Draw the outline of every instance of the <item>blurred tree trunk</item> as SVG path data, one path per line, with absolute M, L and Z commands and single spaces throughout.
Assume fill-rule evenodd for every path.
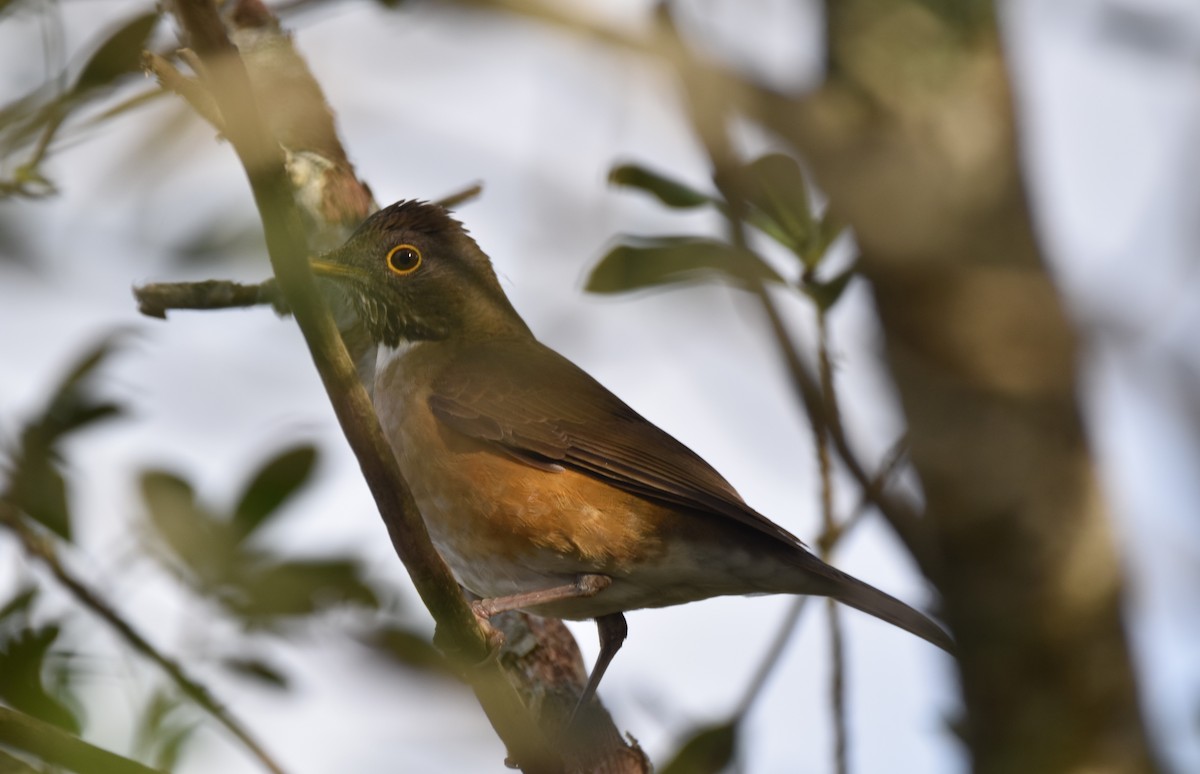
M 927 546 L 914 552 L 943 597 L 944 614 L 958 641 L 965 713 L 961 729 L 978 773 L 999 774 L 1050 772 L 1145 772 L 1156 768 L 1145 734 L 1120 610 L 1122 577 L 1077 405 L 1076 337 L 1036 244 L 1019 165 L 1010 92 L 998 35 L 987 3 L 849 1 L 828 4 L 830 80 L 818 93 L 798 104 L 775 102 L 761 116 L 805 152 L 836 213 L 853 227 L 886 334 L 886 353 L 906 414 L 913 459 L 924 489 Z

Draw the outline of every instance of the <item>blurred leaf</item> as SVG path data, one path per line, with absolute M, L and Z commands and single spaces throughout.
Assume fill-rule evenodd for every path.
M 423 672 L 452 677 L 456 674 L 443 654 L 424 635 L 393 624 L 384 624 L 364 638 L 367 644 L 384 655 L 391 661 L 403 667 Z
M 193 267 L 219 261 L 228 261 L 232 255 L 260 255 L 265 245 L 261 222 L 244 217 L 241 213 L 216 212 L 188 235 L 184 235 L 172 247 L 172 255 L 182 263 Z M 169 136 L 177 139 L 180 132 L 176 131 Z
M 23 6 L 31 4 L 36 0 L 0 0 L 0 20 L 10 13 L 22 9 Z
M 158 744 L 158 750 L 150 759 L 155 769 L 163 771 L 171 771 L 175 769 L 186 745 L 190 742 L 201 724 L 195 722 L 184 726 L 175 728 L 165 733 Z
M 228 669 L 238 674 L 252 679 L 269 687 L 281 690 L 287 690 L 290 686 L 290 680 L 284 672 L 259 658 L 245 658 L 229 657 L 222 660 L 222 664 Z
M 30 142 L 43 127 L 62 113 L 63 96 L 60 92 L 60 78 L 53 78 L 48 80 L 35 89 L 0 106 L 0 135 L 3 139 L 0 149 L 4 151 L 6 156 L 21 145 Z
M 609 174 L 609 183 L 635 188 L 650 193 L 665 205 L 675 208 L 692 208 L 714 203 L 716 199 L 683 184 L 636 164 L 626 164 L 615 167 Z
M 83 67 L 72 91 L 73 96 L 78 97 L 98 88 L 110 86 L 122 76 L 133 73 L 140 73 L 142 53 L 159 19 L 157 12 L 147 12 L 134 17 L 121 26 L 113 30 L 91 56 Z
M 812 242 L 814 224 L 804 176 L 799 163 L 790 156 L 776 153 L 763 156 L 747 165 L 745 169 L 748 189 L 745 193 L 749 203 L 779 229 L 772 229 L 760 219 L 750 218 L 751 222 L 795 252 L 811 269 L 822 256 L 803 249 Z
M 0 197 L 17 196 L 36 198 L 56 193 L 55 185 L 42 172 L 43 163 L 59 132 L 73 114 L 94 99 L 105 96 L 124 77 L 141 73 L 141 54 L 158 20 L 158 14 L 151 12 L 138 15 L 105 36 L 81 68 L 78 77 L 71 78 L 68 71 L 53 75 L 27 94 L 0 107 L 0 157 L 13 160 L 7 167 L 13 170 L 10 179 L 0 180 Z M 29 147 L 28 157 L 21 164 L 16 161 L 16 154 Z M 75 85 L 70 88 L 63 88 L 72 79 Z
M 72 533 L 65 482 L 48 450 L 41 448 L 26 446 L 20 459 L 20 466 L 14 473 L 9 485 L 9 493 L 14 503 L 24 512 L 63 539 L 70 541 Z
M 182 576 L 194 589 L 207 596 L 215 595 L 234 577 L 241 555 L 237 550 L 238 538 L 228 524 L 213 517 L 196 500 L 194 491 L 187 481 L 167 471 L 151 470 L 143 473 L 141 482 L 143 496 L 155 534 L 170 554 L 168 565 Z
M 661 769 L 661 774 L 716 774 L 730 765 L 736 749 L 737 733 L 737 725 L 733 722 L 700 728 L 690 736 L 671 760 Z
M 841 297 L 849 283 L 857 275 L 857 266 L 852 266 L 837 274 L 833 279 L 824 282 L 813 279 L 806 279 L 802 285 L 803 292 L 811 298 L 822 311 L 828 311 Z
M 97 422 L 121 414 L 121 408 L 114 403 L 97 401 L 90 393 L 91 382 L 96 370 L 116 347 L 116 339 L 110 336 L 84 355 L 53 390 L 51 397 L 41 415 L 27 424 L 21 435 L 19 448 L 13 453 L 8 488 L 9 497 L 18 508 L 65 540 L 72 539 L 66 485 L 58 468 L 61 457 L 58 446 L 65 436 Z
M 916 0 L 920 5 L 924 6 L 940 17 L 941 21 L 957 31 L 964 33 L 976 33 L 982 30 L 991 30 L 995 28 L 996 16 L 994 4 L 986 0 Z M 1113 5 L 1104 7 L 1108 9 L 1121 7 Z
M 0 699 L 9 706 L 75 734 L 80 732 L 81 724 L 73 711 L 67 703 L 47 689 L 44 679 L 48 671 L 47 657 L 60 632 L 56 624 L 37 627 L 22 627 L 6 633 L 0 641 Z
M 670 284 L 714 280 L 731 280 L 740 284 L 753 275 L 767 282 L 783 282 L 778 274 L 754 254 L 741 251 L 726 243 L 705 238 L 673 237 L 638 238 L 624 237 L 627 241 L 610 250 L 600 261 L 589 276 L 585 289 L 594 293 L 617 293 Z
M 776 153 L 766 155 L 746 165 L 746 197 L 750 207 L 745 215 L 746 221 L 793 252 L 810 268 L 817 265 L 824 253 L 825 244 L 818 248 L 817 236 L 803 172 L 798 162 L 790 156 Z M 691 208 L 712 204 L 728 218 L 731 214 L 727 203 L 718 197 L 706 194 L 634 163 L 614 167 L 609 177 L 611 183 L 646 191 L 668 206 L 678 208 Z
M 307 482 L 311 474 L 317 455 L 316 447 L 306 444 L 286 450 L 265 464 L 254 476 L 241 497 L 234 511 L 232 524 L 235 532 L 241 538 L 247 537 L 272 515 L 276 513 L 281 505 Z
M 830 245 L 843 233 L 846 226 L 827 211 L 816 225 L 816 236 L 809 248 L 819 255 L 812 265 L 819 262 L 820 258 L 826 253 Z
M 287 561 L 258 568 L 249 574 L 228 602 L 232 609 L 249 623 L 259 625 L 274 625 L 277 618 L 305 616 L 338 604 L 352 603 L 374 608 L 379 604 L 373 589 L 362 578 L 362 566 L 355 559 L 324 559 Z
M 38 266 L 42 259 L 39 247 L 33 243 L 32 235 L 27 218 L 21 212 L 19 208 L 8 208 L 0 212 L 0 264 L 20 265 L 27 269 L 33 269 Z
M 164 771 L 173 770 L 177 765 L 185 746 L 191 739 L 200 724 L 192 718 L 193 711 L 188 703 L 165 691 L 160 690 L 153 695 L 142 710 L 138 723 L 134 743 L 134 748 L 139 759 L 150 761 L 155 768 Z
M 152 470 L 143 473 L 142 490 L 157 546 L 156 556 L 200 594 L 220 605 L 246 627 L 273 628 L 284 619 L 301 618 L 344 603 L 378 607 L 375 590 L 366 582 L 362 563 L 349 556 L 284 561 L 259 548 L 253 548 L 243 540 L 306 481 L 317 454 L 311 446 L 299 446 L 277 456 L 252 477 L 234 516 L 227 519 L 214 516 L 197 499 L 189 482 L 169 472 Z
M 29 585 L 15 594 L 0 610 L 0 624 L 10 617 L 17 616 L 27 616 L 30 609 L 39 592 L 36 586 Z
M 60 437 L 97 421 L 117 415 L 122 411 L 116 404 L 94 402 L 88 394 L 89 384 L 97 369 L 118 347 L 118 337 L 110 335 L 86 353 L 67 374 L 55 389 L 44 413 L 37 421 L 37 426 L 26 431 L 35 430 L 52 446 Z
M 6 753 L 0 748 L 0 774 L 42 774 L 35 769 L 24 762 Z

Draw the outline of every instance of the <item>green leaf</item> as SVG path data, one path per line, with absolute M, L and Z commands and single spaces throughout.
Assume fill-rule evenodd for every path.
M 409 669 L 446 676 L 452 676 L 456 673 L 441 651 L 430 642 L 424 635 L 396 625 L 385 624 L 369 634 L 366 639 L 367 644 L 387 657 L 389 661 Z
M 229 524 L 214 517 L 196 501 L 194 490 L 187 481 L 172 473 L 160 470 L 151 470 L 143 473 L 141 481 L 142 494 L 158 544 L 167 550 L 156 554 L 198 592 L 210 596 L 216 595 L 234 578 L 244 558 L 238 550 L 238 540 Z
M 813 279 L 806 279 L 802 285 L 803 292 L 811 298 L 822 311 L 827 311 L 833 307 L 841 297 L 849 283 L 857 274 L 857 266 L 853 265 L 838 274 L 832 279 L 824 282 Z
M 25 762 L 10 755 L 0 749 L 0 774 L 41 774 L 39 771 L 29 766 Z
M 814 266 L 818 264 L 830 246 L 845 230 L 845 225 L 827 211 L 821 219 L 816 223 L 816 235 L 809 249 L 817 255 L 810 263 Z
M 81 96 L 95 89 L 109 86 L 122 76 L 141 71 L 142 54 L 159 17 L 157 12 L 147 12 L 134 17 L 111 33 L 91 56 L 83 68 L 74 86 L 73 96 Z
M 135 761 L 94 746 L 84 741 L 77 736 L 22 712 L 0 705 L 0 727 L 4 729 L 5 746 L 36 762 L 39 773 L 69 771 L 81 774 L 162 774 Z
M 674 208 L 693 208 L 713 203 L 717 200 L 686 185 L 636 164 L 625 164 L 613 168 L 608 178 L 611 184 L 635 188 L 651 194 L 664 204 Z
M 363 571 L 360 563 L 354 559 L 320 559 L 287 561 L 258 567 L 247 573 L 242 583 L 225 600 L 228 607 L 250 625 L 275 625 L 280 618 L 304 617 L 340 604 L 355 604 L 373 608 L 378 606 L 378 599 L 373 589 L 362 579 Z
M 141 481 L 143 500 L 155 520 L 166 523 L 191 520 L 197 509 L 194 490 L 188 482 L 180 476 L 164 470 L 148 470 L 143 473 Z
M 737 726 L 734 721 L 702 728 L 692 733 L 672 759 L 661 769 L 661 774 L 716 774 L 730 765 L 736 749 L 737 735 Z
M 233 529 L 242 538 L 250 535 L 270 517 L 276 513 L 281 505 L 309 480 L 317 455 L 316 449 L 311 445 L 304 444 L 285 451 L 268 462 L 256 473 L 240 498 L 233 515 Z
M 119 346 L 119 336 L 109 336 L 87 351 L 59 383 L 42 415 L 25 433 L 36 432 L 47 445 L 51 446 L 63 436 L 103 419 L 111 418 L 121 413 L 121 407 L 111 402 L 95 402 L 89 394 L 91 383 L 97 370 L 103 363 Z
M 37 586 L 27 585 L 13 596 L 0 610 L 0 624 L 10 617 L 26 617 L 39 592 Z
M 754 254 L 739 250 L 726 243 L 705 238 L 675 237 L 640 238 L 628 237 L 601 259 L 588 278 L 586 289 L 594 293 L 618 293 L 671 284 L 717 280 L 733 281 L 740 284 L 755 276 L 764 281 L 783 282 L 778 274 Z
M 47 662 L 49 653 L 60 632 L 58 625 L 49 625 L 33 628 L 22 628 L 0 640 L 0 700 L 12 707 L 75 734 L 81 731 L 81 723 L 69 705 L 46 688 L 45 677 L 49 668 Z
M 71 540 L 71 528 L 66 484 L 59 470 L 61 455 L 58 447 L 64 437 L 100 421 L 120 415 L 122 409 L 114 403 L 98 401 L 91 395 L 91 384 L 98 368 L 117 346 L 117 337 L 108 337 L 86 352 L 53 389 L 50 399 L 40 415 L 28 423 L 22 431 L 19 448 L 13 453 L 8 489 L 11 501 L 22 511 L 65 540 Z
M 9 482 L 9 493 L 13 502 L 27 515 L 66 541 L 72 540 L 72 532 L 66 484 L 49 450 L 28 444 L 21 455 L 19 466 L 14 472 Z
M 269 687 L 286 691 L 289 687 L 289 677 L 280 669 L 259 658 L 249 658 L 229 657 L 222 659 L 222 664 L 228 669 L 239 675 L 250 678 Z
M 140 714 L 134 741 L 134 748 L 138 757 L 145 760 L 152 760 L 156 769 L 166 772 L 174 770 L 186 745 L 201 724 L 193 718 L 194 712 L 190 704 L 166 691 L 160 690 L 152 696 Z
M 750 217 L 750 222 L 795 252 L 809 268 L 816 265 L 809 262 L 813 257 L 806 248 L 814 237 L 814 221 L 803 172 L 798 162 L 789 156 L 777 153 L 763 156 L 747 165 L 745 169 L 747 182 L 746 198 L 762 217 Z

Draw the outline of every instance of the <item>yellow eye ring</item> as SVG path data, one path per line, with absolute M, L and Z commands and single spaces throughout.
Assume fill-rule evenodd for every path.
M 420 250 L 413 245 L 405 243 L 394 247 L 387 253 L 386 262 L 389 269 L 394 273 L 403 276 L 413 272 L 422 264 L 422 256 Z

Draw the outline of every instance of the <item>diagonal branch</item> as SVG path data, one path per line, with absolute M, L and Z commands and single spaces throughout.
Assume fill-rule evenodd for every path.
M 348 442 L 354 452 L 396 549 L 424 602 L 438 623 L 438 640 L 473 666 L 463 671 L 497 733 L 507 745 L 512 763 L 530 772 L 571 770 L 644 771 L 648 765 L 637 746 L 626 745 L 605 715 L 583 739 L 549 738 L 567 711 L 541 698 L 563 690 L 578 693 L 582 684 L 582 664 L 572 638 L 560 621 L 537 627 L 522 617 L 504 623 L 517 626 L 535 646 L 517 654 L 506 648 L 499 659 L 489 658 L 494 631 L 477 621 L 464 600 L 458 584 L 434 548 L 345 344 L 355 348 L 355 361 L 364 362 L 354 329 L 339 332 L 317 289 L 306 259 L 311 245 L 326 248 L 346 238 L 343 230 L 359 223 L 371 206 L 369 191 L 355 177 L 333 128 L 332 115 L 317 84 L 268 9 L 256 0 L 236 2 L 230 16 L 242 59 L 210 0 L 181 0 L 175 9 L 207 89 L 224 120 L 223 129 L 247 173 L 266 233 L 268 250 L 284 306 L 293 311 Z M 457 203 L 478 193 L 475 186 L 452 197 Z M 291 185 L 298 179 L 315 182 L 294 192 Z M 161 304 L 149 310 L 164 312 L 171 305 Z
M 226 134 L 246 171 L 264 227 L 269 255 L 282 295 L 294 313 L 341 426 L 355 454 L 395 546 L 425 604 L 430 609 L 447 639 L 469 659 L 482 662 L 488 653 L 487 636 L 476 621 L 449 570 L 435 550 L 332 317 L 318 291 L 305 257 L 308 253 L 303 221 L 295 206 L 282 152 L 263 124 L 247 72 L 211 1 L 183 0 L 176 5 L 177 16 L 209 75 L 207 84 L 225 121 Z M 516 695 L 495 662 L 473 670 L 473 687 L 514 759 L 528 771 L 552 771 L 560 768 Z

